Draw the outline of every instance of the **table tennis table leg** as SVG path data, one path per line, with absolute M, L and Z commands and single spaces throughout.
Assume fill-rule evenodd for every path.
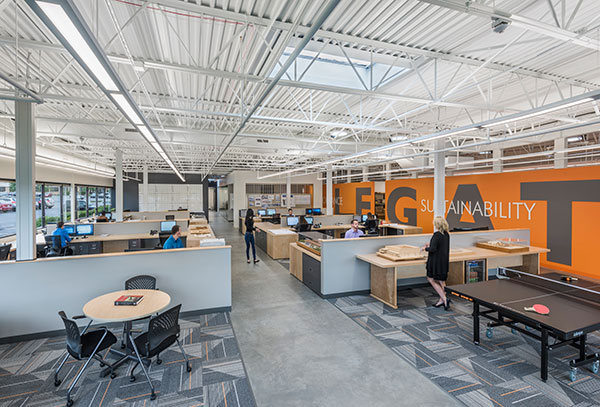
M 548 332 L 545 328 L 541 328 L 541 377 L 542 381 L 546 382 L 548 377 Z
M 477 302 L 473 302 L 473 339 L 474 344 L 479 345 L 480 343 L 480 337 L 479 316 L 479 305 Z

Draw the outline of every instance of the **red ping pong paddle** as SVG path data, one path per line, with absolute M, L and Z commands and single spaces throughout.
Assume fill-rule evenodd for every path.
M 548 307 L 544 305 L 540 304 L 535 304 L 531 307 L 524 307 L 524 310 L 527 311 L 532 311 L 542 315 L 548 315 L 550 311 Z

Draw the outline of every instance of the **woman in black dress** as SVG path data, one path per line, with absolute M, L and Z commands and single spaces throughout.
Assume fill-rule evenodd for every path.
M 426 262 L 427 279 L 431 285 L 439 295 L 439 301 L 432 306 L 439 307 L 443 305 L 445 310 L 449 310 L 450 299 L 446 297 L 445 290 L 445 283 L 447 279 L 449 266 L 449 241 L 448 224 L 444 218 L 439 216 L 434 218 L 434 223 L 435 232 L 432 237 L 429 244 L 426 244 L 425 249 L 428 253 L 427 264 Z
M 245 225 L 246 229 L 245 236 L 246 249 L 247 263 L 250 263 L 249 250 L 251 245 L 252 249 L 253 258 L 255 264 L 259 262 L 256 257 L 256 253 L 255 244 L 254 234 L 255 228 L 253 219 L 254 213 L 252 209 L 248 209 L 246 213 L 245 221 Z

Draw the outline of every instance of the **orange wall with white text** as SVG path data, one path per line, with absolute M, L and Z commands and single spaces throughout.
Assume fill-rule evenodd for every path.
M 451 227 L 470 227 L 487 226 L 491 229 L 530 228 L 532 245 L 551 249 L 551 253 L 542 256 L 542 266 L 600 278 L 600 272 L 597 268 L 596 245 L 596 233 L 600 228 L 600 166 L 584 167 L 446 177 L 445 187 L 446 217 Z M 417 225 L 423 227 L 425 233 L 432 232 L 433 208 L 433 178 L 386 180 L 386 217 L 388 221 Z
M 366 214 L 369 212 L 374 213 L 375 203 L 374 196 L 375 182 L 354 182 L 356 183 L 333 184 L 332 188 L 333 196 L 334 214 Z M 323 188 L 323 207 L 326 208 L 326 186 L 324 183 Z

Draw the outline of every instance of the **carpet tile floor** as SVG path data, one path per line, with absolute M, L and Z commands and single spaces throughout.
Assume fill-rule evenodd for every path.
M 187 372 L 182 354 L 176 344 L 161 354 L 162 364 L 152 363 L 150 373 L 158 398 L 152 402 L 149 397 L 149 386 L 140 369 L 136 370 L 136 381 L 131 383 L 127 375 L 133 364 L 119 366 L 116 379 L 100 378 L 101 369 L 98 362 L 94 362 L 85 372 L 72 394 L 76 406 L 94 407 L 107 406 L 140 407 L 166 406 L 189 407 L 251 407 L 256 405 L 231 324 L 228 313 L 215 313 L 211 314 L 180 317 L 181 340 L 194 370 Z M 65 352 L 64 336 L 43 339 L 0 345 L 0 407 L 50 407 L 66 405 L 66 392 L 83 363 L 70 358 L 61 371 L 62 385 L 54 387 L 53 373 Z M 145 329 L 144 323 L 136 324 L 134 328 Z M 114 333 L 119 337 L 119 329 L 113 329 Z M 113 356 L 108 356 L 109 361 L 114 360 Z
M 432 289 L 426 288 L 399 290 L 397 311 L 368 296 L 354 296 L 331 299 L 330 302 L 385 344 L 396 354 L 410 363 L 428 378 L 467 406 L 525 406 L 530 407 L 579 406 L 600 406 L 600 376 L 591 372 L 591 366 L 580 367 L 575 381 L 570 381 L 568 361 L 577 357 L 577 351 L 570 347 L 564 347 L 550 352 L 549 379 L 545 383 L 540 380 L 540 343 L 522 334 L 513 334 L 507 327 L 495 327 L 492 338 L 486 338 L 485 320 L 481 325 L 481 343 L 478 347 L 472 343 L 472 304 L 458 299 L 453 301 L 451 311 L 431 306 L 437 299 Z M 587 336 L 590 348 L 596 352 L 600 349 L 600 337 L 597 332 Z

